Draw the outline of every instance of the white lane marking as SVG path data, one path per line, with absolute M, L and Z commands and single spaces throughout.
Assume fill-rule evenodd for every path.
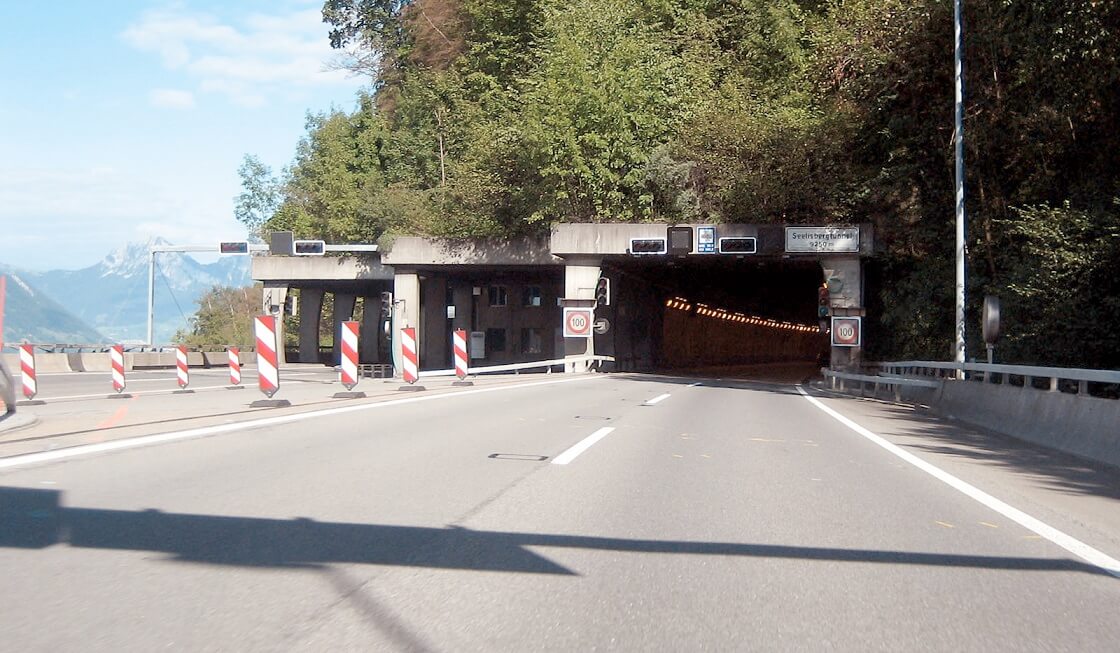
M 670 397 L 670 394 L 666 393 L 653 398 L 646 401 L 644 405 L 650 406 L 658 403 Z
M 449 393 L 397 399 L 376 403 L 351 405 L 246 421 L 151 435 L 87 445 L 81 445 L 50 451 L 0 458 L 0 470 L 38 463 L 49 462 L 99 453 L 154 445 L 239 431 L 299 422 L 324 417 L 401 405 L 518 389 L 607 378 L 606 375 L 581 375 L 575 378 L 464 390 Z
M 604 437 L 613 431 L 615 427 L 603 427 L 596 431 L 573 446 L 552 460 L 552 464 L 565 465 L 569 463 Z
M 1093 565 L 1120 579 L 1120 561 L 1014 507 L 901 448 L 837 412 L 810 395 L 799 385 L 795 388 L 806 399 L 847 427 L 894 455 L 998 513 Z

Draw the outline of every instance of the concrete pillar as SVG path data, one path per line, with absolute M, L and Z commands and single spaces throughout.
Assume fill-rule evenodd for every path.
M 565 266 L 565 291 L 564 300 L 589 300 L 593 306 L 595 289 L 600 275 L 601 257 L 580 257 L 567 260 Z M 594 338 L 564 338 L 564 354 L 566 358 L 590 355 L 594 354 Z M 588 371 L 589 365 L 585 363 L 565 365 L 565 371 L 571 373 L 579 373 Z
M 363 312 L 359 343 L 360 363 L 380 363 L 381 323 L 381 301 L 380 294 L 371 296 L 367 295 L 363 296 Z
M 453 329 L 463 329 L 469 333 L 472 329 L 473 309 L 473 285 L 469 282 L 459 282 L 452 285 L 452 294 L 453 304 L 455 308 L 455 316 L 452 322 Z
M 318 357 L 320 321 L 324 292 L 321 288 L 303 288 L 300 292 L 298 307 L 299 317 L 299 362 L 305 363 L 312 362 L 320 362 Z
M 419 328 L 420 320 L 420 283 L 418 274 L 414 272 L 397 272 L 394 276 L 394 305 L 392 325 L 392 341 L 394 373 L 399 378 L 402 374 L 402 362 L 401 345 L 399 333 L 401 328 L 412 327 L 417 327 L 417 346 L 421 344 Z
M 262 315 L 273 315 L 277 318 L 276 322 L 277 340 L 277 351 L 278 363 L 283 365 L 286 361 L 284 342 L 284 315 L 283 311 L 289 288 L 285 285 L 272 285 L 266 281 L 262 298 Z M 250 325 L 250 334 L 254 326 Z
M 333 339 L 332 358 L 333 364 L 340 364 L 341 360 L 341 323 L 352 319 L 356 303 L 356 295 L 347 293 L 334 293 L 333 314 Z
M 424 363 L 423 369 L 442 369 L 451 367 L 450 350 L 450 340 L 451 336 L 446 315 L 447 278 L 441 275 L 434 275 L 422 280 L 422 291 L 421 326 L 424 332 L 420 353 L 421 359 Z
M 829 287 L 830 305 L 834 316 L 861 316 L 865 313 L 862 305 L 863 293 L 862 266 L 859 257 L 833 257 L 821 259 L 820 264 Z M 862 346 L 860 347 L 831 347 L 830 367 L 836 369 L 858 370 L 862 361 Z

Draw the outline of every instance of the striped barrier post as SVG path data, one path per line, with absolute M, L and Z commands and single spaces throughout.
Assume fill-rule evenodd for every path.
M 259 388 L 270 400 L 279 388 L 279 383 L 276 328 L 276 317 L 269 315 L 255 317 L 255 329 Z
M 416 336 L 416 329 L 412 327 L 401 328 L 402 373 L 404 381 L 409 384 L 398 389 L 417 391 L 426 389 L 422 386 L 414 385 L 419 378 L 418 369 L 418 352 Z
M 189 384 L 189 371 L 187 355 L 187 350 L 185 346 L 179 345 L 176 350 L 177 383 L 181 389 L 186 389 Z
M 358 355 L 359 323 L 355 321 L 343 321 L 341 325 L 341 381 L 348 391 L 358 384 Z
M 458 329 L 453 331 L 452 338 L 452 346 L 454 357 L 455 374 L 458 380 L 451 385 L 457 386 L 468 386 L 474 384 L 466 380 L 468 373 L 468 361 L 467 334 L 465 330 Z
M 33 400 L 37 392 L 37 382 L 36 375 L 34 345 L 25 344 L 20 346 L 20 361 L 23 395 L 29 400 Z
M 115 345 L 110 348 L 112 383 L 114 391 L 118 394 L 109 397 L 125 397 L 129 396 L 124 393 L 126 386 L 126 380 L 124 362 L 124 352 L 123 345 Z
M 359 382 L 358 363 L 359 363 L 358 348 L 360 327 L 357 321 L 346 321 L 341 323 L 340 330 L 341 355 L 340 366 L 340 380 L 348 391 L 335 393 L 332 398 L 343 399 L 349 399 L 366 398 L 366 393 L 359 391 L 351 391 Z
M 230 383 L 231 386 L 240 386 L 242 381 L 241 372 L 241 366 L 239 354 L 239 349 L 236 347 L 229 347 L 227 350 L 229 363 Z

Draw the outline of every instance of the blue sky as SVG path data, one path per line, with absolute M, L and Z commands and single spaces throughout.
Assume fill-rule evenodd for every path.
M 306 113 L 339 108 L 351 111 L 364 80 L 327 66 L 338 55 L 329 49 L 326 26 L 321 21 L 321 0 L 156 1 L 122 0 L 95 2 L 75 0 L 55 2 L 0 2 L 4 34 L 0 47 L 0 263 L 35 270 L 76 269 L 92 265 L 117 246 L 159 235 L 177 244 L 206 244 L 244 238 L 245 232 L 233 217 L 233 199 L 241 189 L 236 171 L 246 153 L 255 154 L 276 171 L 289 164 L 304 130 Z

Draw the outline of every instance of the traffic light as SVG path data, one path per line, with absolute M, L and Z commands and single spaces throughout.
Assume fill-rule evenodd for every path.
M 633 238 L 630 242 L 630 253 L 634 255 L 658 255 L 665 254 L 667 250 L 666 246 L 667 242 L 665 238 Z
M 381 314 L 382 318 L 389 318 L 392 314 L 392 309 L 393 297 L 392 292 L 384 291 L 380 293 L 381 307 Z
M 322 256 L 325 252 L 325 242 L 322 240 L 295 240 L 293 243 L 293 254 L 299 256 Z
M 818 318 L 827 318 L 830 314 L 831 310 L 830 303 L 830 294 L 827 283 L 822 285 L 818 290 Z
M 691 254 L 693 250 L 693 227 L 681 226 L 679 227 L 668 227 L 667 231 L 668 249 L 670 255 L 679 256 Z
M 288 315 L 296 315 L 298 312 L 298 299 L 295 295 L 289 294 L 285 296 L 284 303 L 284 313 Z
M 599 278 L 595 291 L 595 300 L 596 306 L 606 306 L 610 305 L 610 279 L 604 276 Z
M 249 253 L 249 245 L 247 241 L 235 241 L 231 242 L 219 242 L 219 254 L 234 254 L 243 255 Z

